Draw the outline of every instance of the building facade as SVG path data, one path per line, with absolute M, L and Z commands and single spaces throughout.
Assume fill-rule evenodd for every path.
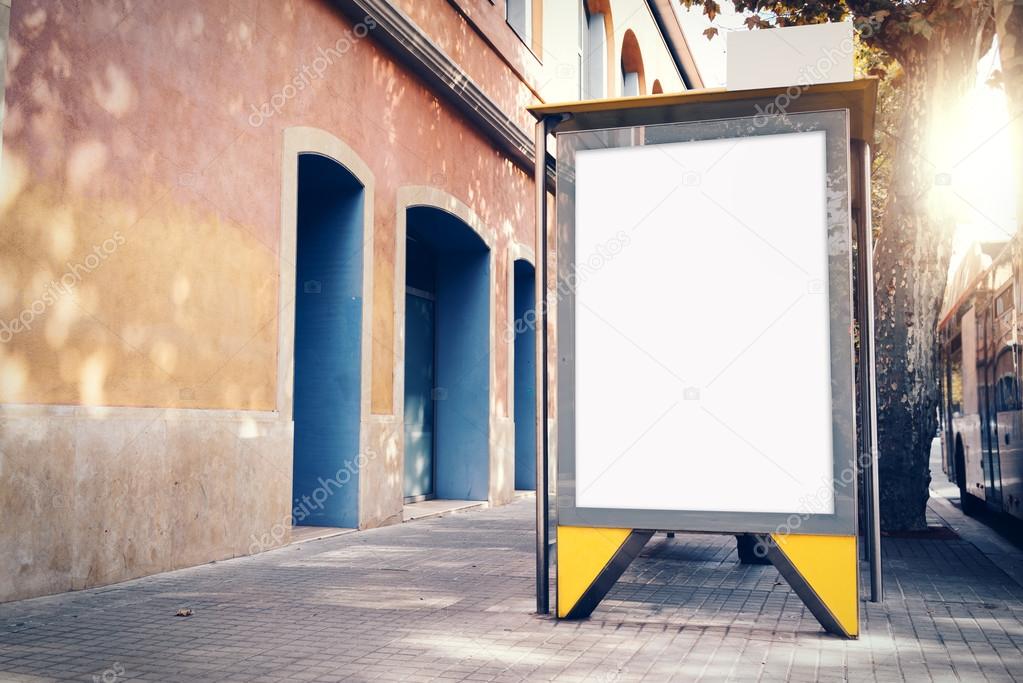
M 406 506 L 431 498 L 507 503 L 532 481 L 535 464 L 535 344 L 529 315 L 534 295 L 533 124 L 524 107 L 544 101 L 676 91 L 701 85 L 669 0 L 309 0 L 212 2 L 0 0 L 0 60 L 6 60 L 0 160 L 0 462 L 0 601 L 78 589 L 278 547 L 291 541 L 293 525 L 360 529 L 401 522 Z

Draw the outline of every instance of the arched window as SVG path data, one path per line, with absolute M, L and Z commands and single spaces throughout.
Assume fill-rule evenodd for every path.
M 606 11 L 596 11 L 596 3 L 583 1 L 582 12 L 583 21 L 582 32 L 582 95 L 584 99 L 602 98 L 607 96 L 608 71 L 607 69 L 609 50 L 607 34 L 608 18 Z
M 506 18 L 507 22 L 527 46 L 532 46 L 532 20 L 533 0 L 506 0 L 505 4 L 506 10 Z
M 621 60 L 622 82 L 622 96 L 638 96 L 646 93 L 646 86 L 644 69 L 642 57 L 638 42 L 634 32 L 630 29 L 626 31 L 623 39 Z

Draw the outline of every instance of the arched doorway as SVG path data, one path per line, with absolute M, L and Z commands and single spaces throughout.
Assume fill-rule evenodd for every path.
M 521 259 L 513 263 L 513 305 L 514 345 L 513 394 L 515 433 L 515 490 L 535 490 L 536 474 L 536 351 L 535 272 L 533 267 L 527 260 Z
M 360 524 L 358 507 L 363 299 L 363 235 L 365 194 L 363 185 L 343 166 L 330 158 L 312 153 L 298 155 L 298 187 L 297 192 L 294 373 L 293 411 L 294 415 L 293 520 L 294 525 L 355 528 Z
M 406 503 L 428 499 L 487 500 L 489 490 L 490 292 L 490 250 L 471 227 L 448 212 L 433 207 L 414 206 L 407 209 L 406 217 L 404 417 L 404 495 Z

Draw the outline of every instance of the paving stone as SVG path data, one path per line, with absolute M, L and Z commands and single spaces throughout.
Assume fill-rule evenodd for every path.
M 596 681 L 600 683 L 682 680 L 1011 680 L 1023 678 L 1023 586 L 967 539 L 884 538 L 886 603 L 863 603 L 862 638 L 849 642 L 826 635 L 771 566 L 738 565 L 732 537 L 679 533 L 673 540 L 657 535 L 588 620 L 570 623 L 533 615 L 533 502 L 523 499 L 509 506 L 477 510 L 310 542 L 251 557 L 164 574 L 104 588 L 0 605 L 0 680 L 88 680 L 120 666 L 117 680 L 331 681 L 336 680 Z M 954 506 L 942 502 L 940 520 L 960 529 Z M 187 620 L 172 616 L 183 605 L 195 610 Z

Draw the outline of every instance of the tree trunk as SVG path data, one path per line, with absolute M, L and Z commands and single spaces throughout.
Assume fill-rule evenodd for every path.
M 945 186 L 956 181 L 931 150 L 942 148 L 932 139 L 934 134 L 954 134 L 957 104 L 974 84 L 978 52 L 984 41 L 980 8 L 968 9 L 964 10 L 963 23 L 906 47 L 897 58 L 904 71 L 902 116 L 895 145 L 891 184 L 875 254 L 875 283 L 879 461 L 881 524 L 885 530 L 918 530 L 926 527 L 925 512 L 930 479 L 929 462 L 930 444 L 936 432 L 939 399 L 936 327 L 945 289 L 955 223 L 952 212 L 941 204 Z
M 1016 177 L 1017 226 L 1023 223 L 1023 5 L 1013 0 L 997 0 L 995 4 L 995 29 L 998 40 L 1003 86 L 1006 93 L 1010 120 L 1010 131 Z
M 925 203 L 936 174 L 916 157 L 925 148 L 930 99 L 927 64 L 914 62 L 923 55 L 912 55 L 914 63 L 908 58 L 901 59 L 906 78 L 903 88 L 903 113 L 883 226 L 875 250 L 875 286 L 879 461 L 881 520 L 883 529 L 920 529 L 926 525 L 924 514 L 930 477 L 927 457 L 930 440 L 936 430 L 933 413 L 937 403 L 933 329 L 944 288 L 952 231 L 929 220 Z

